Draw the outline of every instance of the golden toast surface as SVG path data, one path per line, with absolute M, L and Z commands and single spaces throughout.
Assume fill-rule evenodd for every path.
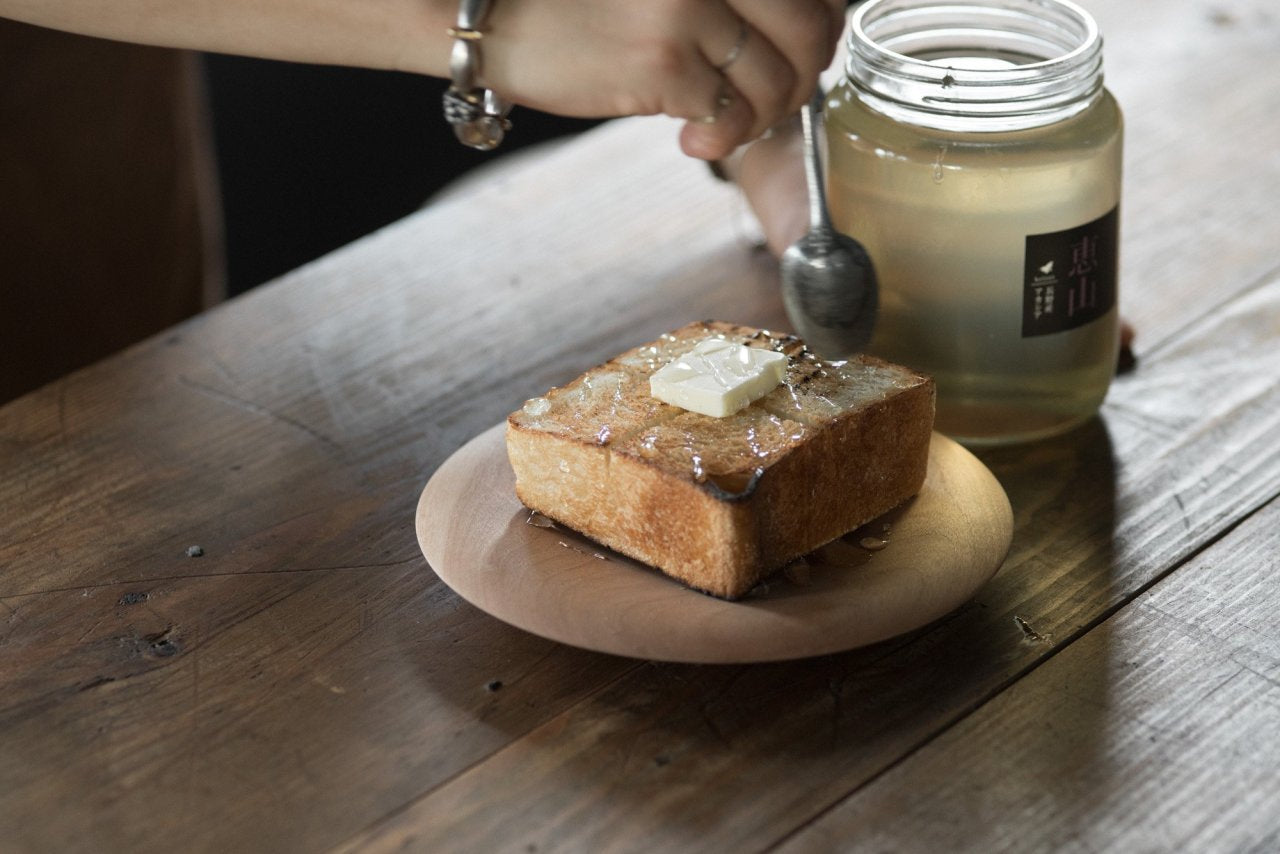
M 507 443 L 521 501 L 532 508 L 620 552 L 650 564 L 697 589 L 731 599 L 745 594 L 767 573 L 893 508 L 919 490 L 924 476 L 933 411 L 933 381 L 906 368 L 865 357 L 836 362 L 818 360 L 796 337 L 720 322 L 695 322 L 628 351 L 529 402 L 508 418 Z M 782 385 L 730 417 L 714 418 L 674 407 L 649 396 L 648 376 L 710 336 L 784 353 L 790 358 Z

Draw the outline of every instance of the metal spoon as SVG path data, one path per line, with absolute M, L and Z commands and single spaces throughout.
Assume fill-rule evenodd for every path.
M 835 230 L 832 226 L 827 207 L 818 146 L 814 125 L 822 108 L 823 94 L 820 87 L 802 112 L 806 174 L 809 195 L 810 227 L 805 236 L 787 248 L 781 259 L 782 292 L 786 312 L 797 332 L 818 355 L 833 359 L 844 358 L 864 348 L 871 338 L 878 309 L 878 280 L 872 263 L 864 247 L 854 239 Z

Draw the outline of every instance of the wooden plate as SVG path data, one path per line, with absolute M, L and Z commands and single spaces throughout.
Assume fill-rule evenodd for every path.
M 1003 488 L 984 465 L 956 442 L 934 434 L 928 476 L 920 494 L 906 505 L 812 555 L 806 564 L 774 577 L 743 601 L 727 602 L 691 590 L 646 566 L 617 554 L 563 528 L 530 525 L 531 512 L 517 501 L 501 423 L 475 438 L 449 458 L 427 483 L 417 507 L 416 528 L 421 550 L 441 579 L 466 600 L 501 620 L 538 635 L 578 647 L 643 659 L 709 663 L 741 663 L 809 657 L 867 645 L 922 626 L 961 606 L 995 573 L 1007 554 L 1012 535 L 1012 513 Z M 874 552 L 859 544 L 864 536 L 888 541 Z

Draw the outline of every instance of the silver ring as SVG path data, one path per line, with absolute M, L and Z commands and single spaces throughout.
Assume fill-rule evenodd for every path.
M 719 71 L 723 72 L 739 59 L 749 34 L 749 27 L 745 19 L 739 18 L 739 30 L 736 41 L 730 49 L 722 62 L 714 67 Z

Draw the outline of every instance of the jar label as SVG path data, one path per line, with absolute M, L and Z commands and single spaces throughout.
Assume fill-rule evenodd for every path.
M 1067 230 L 1026 236 L 1022 336 L 1026 338 L 1071 330 L 1102 317 L 1115 306 L 1118 251 L 1118 206 L 1096 220 Z

